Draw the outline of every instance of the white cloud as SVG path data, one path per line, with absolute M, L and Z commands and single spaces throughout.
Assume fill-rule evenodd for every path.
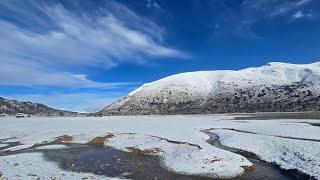
M 301 0 L 297 2 L 296 5 L 299 6 L 306 4 L 311 2 L 313 0 Z
M 285 15 L 289 15 L 287 14 L 293 11 L 301 8 L 301 7 L 306 5 L 312 1 L 310 0 L 300 0 L 302 1 L 295 2 L 295 1 L 283 3 L 276 5 L 274 9 L 270 15 L 272 16 L 270 17 Z M 297 11 L 300 12 L 302 16 L 302 12 L 301 11 Z
M 280 16 L 287 15 L 294 10 L 297 10 L 311 3 L 313 1 L 311 0 L 272 0 L 274 1 L 266 0 L 255 0 L 257 1 L 249 0 L 245 0 L 242 4 L 243 10 L 247 11 L 249 16 L 254 19 L 259 18 L 274 18 Z M 253 16 L 252 13 L 255 13 L 256 16 Z
M 300 18 L 304 17 L 304 14 L 300 11 L 296 12 L 293 16 L 293 18 Z
M 293 13 L 300 11 L 304 13 L 304 17 L 313 18 L 312 14 L 308 14 L 308 17 L 306 12 L 312 12 L 312 0 L 245 0 L 238 4 L 236 8 L 232 7 L 231 8 L 227 0 L 221 1 L 212 1 L 213 2 L 218 2 L 223 4 L 219 6 L 227 8 L 221 10 L 221 13 L 218 12 L 219 18 L 215 23 L 220 25 L 218 29 L 215 28 L 216 34 L 227 32 L 237 36 L 249 39 L 257 39 L 261 38 L 259 34 L 255 33 L 252 27 L 256 24 L 260 22 L 273 21 L 278 18 L 283 22 L 292 23 Z
M 146 7 L 154 9 L 152 8 L 161 8 L 161 7 L 157 2 L 156 0 L 147 0 L 147 2 Z
M 108 89 L 131 85 L 136 84 L 131 82 L 113 83 L 105 83 L 92 81 L 88 79 L 85 74 L 79 74 L 67 72 L 55 71 L 48 68 L 43 67 L 43 65 L 36 62 L 24 61 L 27 59 L 16 59 L 13 57 L 6 58 L 2 57 L 0 59 L 1 63 L 0 70 L 0 85 L 23 86 L 44 86 L 65 87 L 88 88 L 97 88 Z
M 65 8 L 60 4 L 48 4 L 41 1 L 29 1 L 25 2 L 17 1 L 0 1 L 0 6 L 12 13 L 12 17 L 19 17 L 15 20 L 23 23 L 11 23 L 15 21 L 0 20 L 0 55 L 1 71 L 0 84 L 27 85 L 25 84 L 36 85 L 78 86 L 85 87 L 106 87 L 120 84 L 99 83 L 88 80 L 83 73 L 72 73 L 73 67 L 101 67 L 110 68 L 116 66 L 120 63 L 126 61 L 136 63 L 144 63 L 146 57 L 185 57 L 186 55 L 178 50 L 162 45 L 163 35 L 162 28 L 157 25 L 153 22 L 139 16 L 123 5 L 112 1 L 108 1 L 105 6 L 96 10 L 96 13 L 90 13 L 70 11 Z M 24 18 L 30 26 L 23 26 Z
M 298 11 L 292 15 L 292 18 L 295 19 L 308 18 L 312 18 L 312 14 L 310 13 L 306 13 L 308 14 L 301 12 L 303 11 Z

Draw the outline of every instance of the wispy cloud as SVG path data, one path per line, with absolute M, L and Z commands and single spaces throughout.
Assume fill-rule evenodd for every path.
M 219 4 L 222 8 L 221 12 L 215 12 L 219 17 L 215 23 L 215 27 L 220 27 L 215 29 L 218 35 L 225 32 L 229 34 L 231 33 L 237 36 L 250 39 L 261 38 L 252 30 L 252 26 L 262 21 L 272 21 L 277 18 L 281 18 L 289 23 L 293 22 L 292 21 L 292 17 L 298 16 L 301 17 L 312 17 L 311 10 L 312 8 L 311 3 L 314 1 L 310 0 L 254 0 L 232 1 L 225 0 L 221 1 L 211 1 Z M 301 13 L 305 11 L 309 13 Z
M 91 81 L 87 79 L 85 73 L 74 73 L 72 67 L 76 66 L 91 67 L 100 67 L 111 68 L 125 61 L 135 63 L 144 63 L 147 57 L 185 57 L 186 55 L 180 51 L 163 45 L 163 35 L 162 28 L 145 18 L 139 16 L 122 4 L 112 1 L 107 1 L 98 9 L 95 12 L 79 10 L 71 10 L 58 3 L 46 3 L 46 1 L 0 1 L 0 8 L 2 11 L 0 18 L 0 60 L 1 64 L 0 71 L 0 84 L 11 85 L 45 85 L 93 87 L 111 87 L 123 84 L 121 83 L 100 83 Z
M 97 88 L 106 89 L 117 88 L 123 86 L 135 85 L 135 83 L 130 82 L 108 83 L 97 82 L 87 79 L 86 74 L 78 74 L 67 72 L 56 71 L 52 71 L 43 67 L 43 66 L 36 63 L 32 64 L 27 61 L 25 62 L 22 60 L 18 61 L 14 61 L 14 59 L 10 59 L 10 62 L 5 61 L 1 61 L 0 72 L 0 85 L 19 86 L 37 86 L 60 87 L 66 87 L 73 88 L 71 87 L 82 88 Z
M 305 13 L 301 11 L 298 11 L 292 15 L 292 18 L 295 19 L 310 18 L 312 18 L 312 14 L 310 13 Z
M 300 18 L 304 17 L 304 14 L 300 11 L 296 12 L 294 15 L 293 13 L 293 18 Z
M 157 2 L 156 0 L 147 0 L 146 8 L 147 7 L 153 9 L 161 8 L 161 7 Z
M 295 4 L 298 6 L 300 6 L 311 2 L 313 0 L 300 0 Z

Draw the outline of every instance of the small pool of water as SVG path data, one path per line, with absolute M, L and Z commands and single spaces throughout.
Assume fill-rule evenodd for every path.
M 81 145 L 77 147 L 77 145 L 73 145 L 73 147 L 62 149 L 42 150 L 38 150 L 43 153 L 47 160 L 57 162 L 62 169 L 69 170 L 76 172 L 89 172 L 100 175 L 105 175 L 109 177 L 120 177 L 134 179 L 161 179 L 192 180 L 190 179 L 203 180 L 210 178 L 203 177 L 179 174 L 169 171 L 161 166 L 159 158 L 155 156 L 141 155 L 136 154 L 122 151 L 109 147 L 100 148 L 88 146 Z

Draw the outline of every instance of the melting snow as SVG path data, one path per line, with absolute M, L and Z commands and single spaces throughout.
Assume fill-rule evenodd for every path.
M 212 131 L 220 136 L 223 144 L 253 152 L 257 154 L 267 161 L 277 163 L 283 168 L 297 168 L 306 173 L 317 177 L 320 172 L 319 166 L 320 149 L 319 142 L 320 132 L 317 128 L 306 123 L 319 122 L 319 120 L 246 120 L 236 121 L 231 116 L 215 115 L 178 115 L 174 116 L 122 116 L 100 117 L 54 117 L 44 118 L 36 117 L 20 119 L 6 117 L 0 118 L 0 139 L 16 137 L 8 141 L 18 141 L 24 144 L 8 149 L 13 150 L 26 148 L 45 141 L 53 141 L 57 136 L 68 135 L 73 137 L 71 142 L 78 143 L 85 143 L 98 136 L 104 136 L 112 132 L 115 136 L 107 140 L 106 145 L 125 151 L 131 151 L 129 147 L 133 147 L 142 150 L 153 149 L 152 154 L 159 156 L 162 160 L 162 164 L 170 170 L 180 173 L 198 174 L 215 177 L 232 177 L 240 175 L 244 172 L 243 166 L 252 165 L 247 159 L 241 156 L 212 146 L 206 142 L 209 137 L 199 131 L 205 129 L 216 128 Z M 1 163 L 8 159 L 13 162 L 23 164 L 24 160 L 33 157 L 39 166 L 57 169 L 51 172 L 59 171 L 55 163 L 44 161 L 39 154 L 34 155 L 28 154 L 20 154 L 11 156 L 0 156 Z M 2 172 L 7 176 L 13 176 L 15 166 L 7 166 Z M 289 139 L 289 137 L 316 140 L 311 142 L 307 141 Z M 257 134 L 252 134 L 233 131 L 226 129 L 234 129 L 242 131 L 248 131 Z M 22 172 L 33 172 L 37 171 L 31 167 Z M 188 143 L 173 143 L 166 140 L 179 141 Z M 281 138 L 276 136 L 283 136 L 288 138 Z
M 13 179 L 23 179 L 27 180 L 46 179 L 80 179 L 84 178 L 91 179 L 103 179 L 105 180 L 114 179 L 116 178 L 111 178 L 100 176 L 95 175 L 88 173 L 80 173 L 68 171 L 65 171 L 59 168 L 57 164 L 50 162 L 46 161 L 41 153 L 27 153 L 25 154 L 21 154 L 5 156 L 1 156 L 0 159 L 1 174 L 3 174 L 0 179 L 6 179 L 4 178 Z
M 145 135 L 129 134 L 121 134 L 114 137 L 106 142 L 105 145 L 111 146 L 121 150 L 128 151 L 130 152 L 130 148 L 138 149 L 142 151 L 151 152 L 161 157 L 162 162 L 165 167 L 169 169 L 178 173 L 204 175 L 212 177 L 217 177 L 224 178 L 231 177 L 235 175 L 239 175 L 244 173 L 244 169 L 242 167 L 248 166 L 252 166 L 252 163 L 247 160 L 242 156 L 238 156 L 234 154 L 217 148 L 211 147 L 202 148 L 195 145 L 185 143 L 181 142 L 173 142 L 169 140 L 164 139 Z
M 320 142 L 307 141 L 299 140 L 277 137 L 273 137 L 265 135 L 244 133 L 242 132 L 237 132 L 230 130 L 219 130 L 213 130 L 212 132 L 218 135 L 221 143 L 223 145 L 252 152 L 258 155 L 261 159 L 271 163 L 275 163 L 279 165 L 284 169 L 297 169 L 305 173 L 313 176 L 320 179 Z
M 38 147 L 35 149 L 60 149 L 67 148 L 67 146 L 58 144 L 56 145 L 47 145 Z
M 8 146 L 8 144 L 0 144 L 0 148 Z

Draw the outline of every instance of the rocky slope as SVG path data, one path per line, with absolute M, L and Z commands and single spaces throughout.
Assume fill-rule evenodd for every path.
M 42 104 L 35 103 L 29 102 L 21 102 L 14 100 L 10 100 L 0 97 L 0 114 L 3 115 L 18 115 L 18 114 L 22 116 L 25 115 L 47 116 L 72 116 L 79 115 L 78 113 L 74 112 L 67 111 L 54 109 L 49 107 Z
M 171 76 L 149 83 L 145 84 L 122 99 L 108 106 L 98 113 L 100 115 L 126 115 L 149 114 L 187 114 L 220 113 L 259 112 L 287 112 L 310 111 L 320 111 L 320 62 L 302 65 L 273 62 L 260 67 L 254 68 L 249 68 L 237 71 L 222 70 L 220 71 L 206 71 L 183 73 Z

